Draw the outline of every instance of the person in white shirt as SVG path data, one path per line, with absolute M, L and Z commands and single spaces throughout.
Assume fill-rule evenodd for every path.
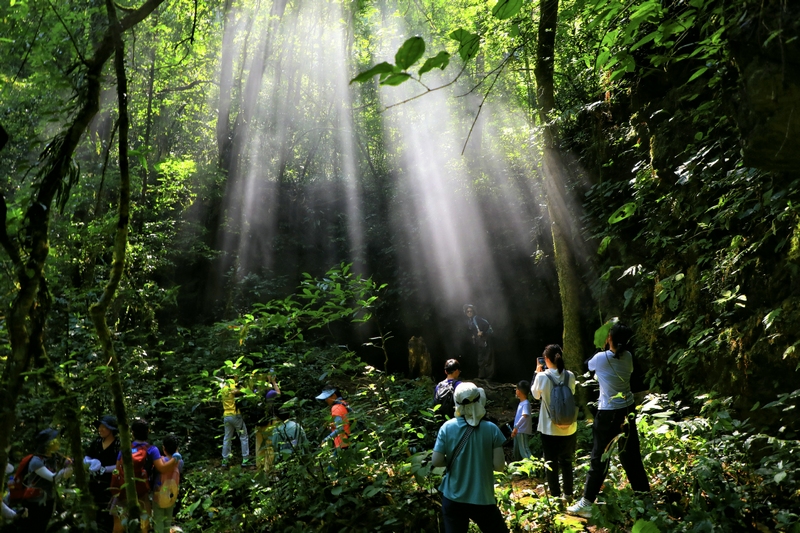
M 534 398 L 542 401 L 537 428 L 541 435 L 545 461 L 548 466 L 546 470 L 546 477 L 551 495 L 555 497 L 563 497 L 570 502 L 573 496 L 574 482 L 573 465 L 576 443 L 577 420 L 567 428 L 560 427 L 552 422 L 549 412 L 550 397 L 553 387 L 553 379 L 557 383 L 565 383 L 574 395 L 576 379 L 573 373 L 565 369 L 562 348 L 556 344 L 546 346 L 543 354 L 544 364 L 537 364 L 536 374 L 531 391 Z M 563 484 L 559 485 L 559 472 L 563 480 Z
M 600 388 L 598 411 L 593 423 L 593 447 L 591 455 L 590 469 L 587 474 L 583 496 L 575 505 L 568 507 L 567 512 L 581 517 L 590 518 L 592 514 L 592 507 L 607 474 L 609 459 L 603 460 L 603 454 L 610 443 L 621 434 L 618 444 L 620 462 L 624 469 L 633 490 L 639 492 L 649 492 L 650 487 L 641 457 L 639 437 L 636 427 L 634 398 L 630 388 L 630 378 L 633 371 L 633 357 L 629 349 L 633 333 L 630 328 L 618 322 L 612 326 L 606 341 L 609 349 L 594 355 L 588 362 L 589 370 L 594 372 Z

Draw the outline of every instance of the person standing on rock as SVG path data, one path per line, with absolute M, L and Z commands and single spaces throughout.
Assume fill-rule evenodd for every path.
M 495 370 L 495 365 L 494 354 L 491 343 L 491 337 L 493 333 L 492 327 L 487 320 L 481 317 L 477 316 L 475 306 L 471 304 L 466 304 L 463 309 L 466 316 L 465 322 L 467 335 L 473 351 L 476 355 L 478 368 L 478 378 L 489 380 L 494 376 Z

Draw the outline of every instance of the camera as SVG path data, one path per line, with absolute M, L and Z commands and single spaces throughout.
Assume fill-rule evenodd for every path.
M 537 361 L 539 365 L 540 365 L 544 368 L 546 368 L 545 358 L 543 357 L 538 357 Z

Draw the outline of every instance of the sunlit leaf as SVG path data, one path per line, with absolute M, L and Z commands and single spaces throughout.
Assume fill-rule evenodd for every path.
M 480 42 L 480 38 L 478 35 L 463 29 L 457 29 L 449 35 L 452 39 L 456 40 L 460 43 L 458 52 L 464 62 L 468 61 L 476 55 L 479 49 Z
M 415 36 L 406 40 L 398 50 L 395 56 L 395 64 L 403 70 L 408 69 L 422 57 L 425 51 L 425 42 L 421 37 Z
M 610 216 L 608 220 L 609 224 L 615 224 L 628 218 L 634 214 L 636 210 L 636 203 L 630 202 L 625 204 L 619 208 Z
M 443 70 L 448 66 L 450 59 L 450 54 L 445 51 L 440 51 L 436 56 L 427 59 L 419 71 L 420 76 L 425 73 L 430 71 L 436 68 Z
M 777 318 L 781 315 L 782 310 L 781 308 L 777 308 L 769 312 L 762 320 L 763 325 L 764 323 L 765 329 L 769 329 Z
M 659 528 L 655 524 L 651 522 L 646 520 L 640 519 L 635 522 L 631 531 L 631 533 L 660 533 Z
M 599 349 L 603 349 L 606 344 L 606 340 L 609 334 L 611 327 L 619 321 L 619 320 L 616 316 L 608 321 L 595 331 L 594 338 L 594 345 Z
M 351 80 L 350 83 L 358 82 L 361 83 L 370 80 L 373 76 L 381 74 L 385 74 L 394 72 L 394 65 L 387 62 L 382 62 L 367 70 L 361 73 Z
M 492 15 L 501 20 L 505 20 L 514 16 L 521 10 L 523 4 L 523 0 L 498 0 L 492 10 Z
M 397 86 L 411 78 L 411 75 L 407 73 L 395 73 L 388 76 L 385 80 L 381 81 L 381 85 Z

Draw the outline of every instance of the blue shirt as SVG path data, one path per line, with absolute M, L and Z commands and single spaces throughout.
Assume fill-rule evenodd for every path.
M 532 426 L 532 422 L 530 414 L 530 402 L 526 399 L 519 403 L 515 417 L 514 426 L 517 429 L 518 433 L 531 434 L 533 433 Z
M 622 353 L 618 359 L 614 357 L 614 352 L 609 351 L 599 352 L 590 359 L 588 365 L 590 371 L 594 371 L 600 388 L 599 405 L 598 410 L 613 410 L 626 408 L 634 403 L 634 398 L 630 388 L 630 377 L 633 371 L 633 362 L 631 353 L 626 351 Z
M 496 424 L 484 420 L 475 428 L 458 456 L 451 462 L 452 456 L 468 425 L 464 417 L 457 417 L 444 423 L 439 430 L 433 450 L 444 455 L 449 466 L 439 489 L 447 499 L 458 502 L 479 505 L 495 505 L 493 467 L 493 454 L 495 448 L 501 448 L 505 439 Z

